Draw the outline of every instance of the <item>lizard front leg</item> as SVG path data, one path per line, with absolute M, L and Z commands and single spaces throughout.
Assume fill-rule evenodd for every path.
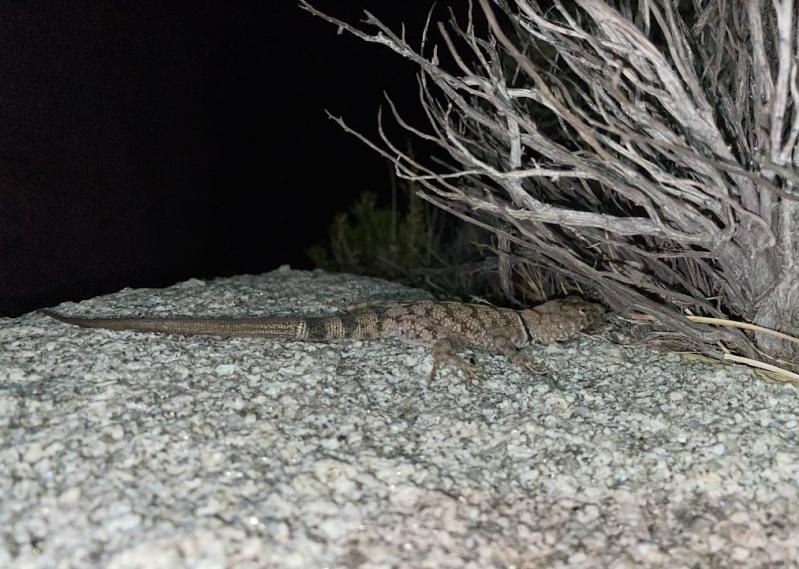
M 493 341 L 496 351 L 506 356 L 514 364 L 532 373 L 545 373 L 546 369 L 541 365 L 523 356 L 508 336 L 502 335 L 497 335 Z
M 476 375 L 476 371 L 473 365 L 472 365 L 457 355 L 457 352 L 463 349 L 467 346 L 467 340 L 461 336 L 451 335 L 437 340 L 432 346 L 433 364 L 429 377 L 430 381 L 434 380 L 437 373 L 441 365 L 451 365 L 462 371 L 468 377 L 473 379 Z

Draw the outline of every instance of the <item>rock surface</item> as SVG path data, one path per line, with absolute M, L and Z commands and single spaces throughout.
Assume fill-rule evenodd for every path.
M 552 371 L 548 378 L 530 375 L 501 357 L 476 350 L 473 356 L 483 378 L 477 382 L 445 369 L 432 384 L 426 379 L 433 361 L 428 350 L 391 340 L 313 344 L 247 338 L 229 339 L 85 330 L 34 314 L 0 321 L 0 568 L 254 568 L 725 567 L 790 567 L 799 556 L 799 392 L 795 386 L 766 381 L 742 368 L 700 363 L 589 338 L 525 350 Z M 164 290 L 129 290 L 58 309 L 82 315 L 173 314 L 208 315 L 319 314 L 369 300 L 427 298 L 426 294 L 374 279 L 283 269 L 264 275 L 182 283 Z

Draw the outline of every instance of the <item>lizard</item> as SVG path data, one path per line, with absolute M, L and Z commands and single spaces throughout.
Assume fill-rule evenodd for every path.
M 48 309 L 41 312 L 62 322 L 86 328 L 195 335 L 211 335 L 233 337 L 254 336 L 305 341 L 332 342 L 344 339 L 396 338 L 432 348 L 433 362 L 430 378 L 434 378 L 442 363 L 455 366 L 469 375 L 474 375 L 474 367 L 455 354 L 466 347 L 477 347 L 505 355 L 513 363 L 530 371 L 541 371 L 538 365 L 520 355 L 519 349 L 536 342 L 545 343 L 567 340 L 598 322 L 604 313 L 604 307 L 573 296 L 551 300 L 530 309 L 517 310 L 489 305 L 443 301 L 409 301 L 368 304 L 341 314 L 315 317 L 299 316 L 229 317 L 217 318 L 195 317 L 133 317 L 93 318 L 66 316 Z

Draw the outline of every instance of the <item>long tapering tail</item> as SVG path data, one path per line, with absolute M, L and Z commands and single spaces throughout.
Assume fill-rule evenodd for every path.
M 327 341 L 345 338 L 363 338 L 375 335 L 376 322 L 373 314 L 368 311 L 345 314 L 341 316 L 308 317 L 261 317 L 223 318 L 166 317 L 160 318 L 146 317 L 92 318 L 66 316 L 47 309 L 37 311 L 62 322 L 86 328 L 194 335 L 210 335 L 234 337 L 245 336 L 253 336 L 315 341 Z
M 95 328 L 111 330 L 197 335 L 240 336 L 254 336 L 303 339 L 303 331 L 306 326 L 307 319 L 292 317 L 221 318 L 166 317 L 162 318 L 148 317 L 88 318 L 66 316 L 50 310 L 38 311 L 62 322 L 86 328 Z

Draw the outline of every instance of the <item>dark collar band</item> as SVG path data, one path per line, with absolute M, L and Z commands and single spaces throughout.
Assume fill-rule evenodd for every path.
M 528 345 L 534 343 L 534 339 L 526 323 L 526 322 L 522 316 L 520 311 L 516 313 L 519 318 L 522 327 L 525 333 Z

